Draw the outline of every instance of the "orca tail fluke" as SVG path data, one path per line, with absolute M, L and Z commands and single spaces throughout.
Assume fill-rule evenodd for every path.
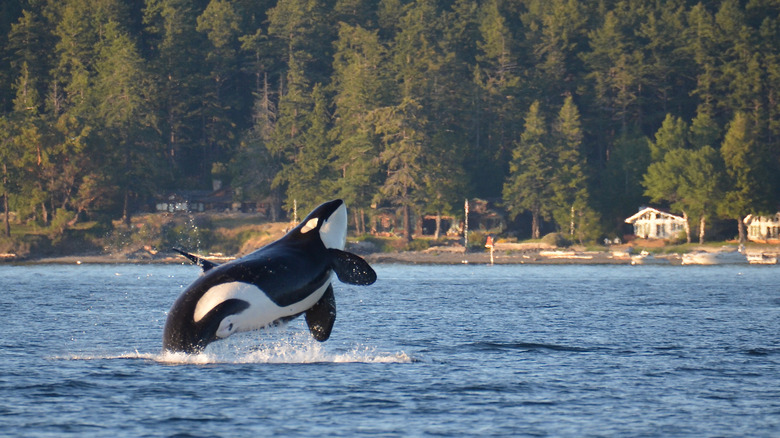
M 218 264 L 205 259 L 199 256 L 189 253 L 178 248 L 172 248 L 172 250 L 180 254 L 190 260 L 194 264 L 201 267 L 203 270 L 205 272 L 219 265 Z

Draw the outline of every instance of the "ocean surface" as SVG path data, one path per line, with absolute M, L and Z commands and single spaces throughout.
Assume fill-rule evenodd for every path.
M 211 344 L 202 355 L 161 354 L 161 333 L 170 304 L 199 273 L 198 267 L 179 265 L 0 265 L 0 436 L 195 436 L 329 436 L 602 436 L 779 437 L 780 428 L 780 266 L 476 266 L 430 266 L 376 265 L 379 280 L 368 288 L 335 283 L 338 316 L 331 339 L 323 344 L 312 340 L 301 317 L 285 327 L 242 334 Z

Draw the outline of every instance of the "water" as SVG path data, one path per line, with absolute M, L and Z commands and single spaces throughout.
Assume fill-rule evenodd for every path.
M 161 354 L 161 334 L 167 310 L 178 295 L 199 273 L 196 267 L 173 265 L 0 266 L 0 435 L 9 436 L 366 436 L 780 436 L 780 294 L 777 267 L 537 266 L 375 266 L 380 279 L 370 288 L 336 284 L 339 313 L 331 340 L 320 345 L 308 336 L 302 318 L 280 329 L 242 334 L 210 345 L 203 355 Z

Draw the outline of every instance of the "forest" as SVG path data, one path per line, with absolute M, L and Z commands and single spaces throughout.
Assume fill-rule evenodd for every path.
M 238 201 L 270 201 L 272 220 L 309 209 L 324 200 L 340 197 L 348 203 L 353 231 L 363 234 L 376 211 L 393 211 L 400 219 L 399 233 L 411 240 L 416 221 L 425 214 L 462 217 L 464 198 L 488 199 L 506 211 L 512 233 L 521 238 L 538 238 L 542 232 L 558 231 L 582 242 L 616 234 L 638 207 L 650 204 L 686 216 L 703 241 L 708 226 L 723 221 L 735 224 L 730 236 L 744 238 L 743 216 L 778 211 L 780 180 L 780 0 L 679 1 L 675 0 L 4 0 L 0 9 L 0 192 L 6 236 L 17 223 L 64 229 L 82 220 L 109 223 L 149 210 L 156 196 L 176 189 L 209 189 L 214 178 L 231 187 Z

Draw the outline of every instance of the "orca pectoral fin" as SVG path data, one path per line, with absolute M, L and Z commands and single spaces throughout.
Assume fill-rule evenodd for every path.
M 336 273 L 340 281 L 348 284 L 359 285 L 368 285 L 372 284 L 376 281 L 377 277 L 376 273 L 366 261 L 360 257 L 354 254 L 336 249 L 328 249 L 331 259 L 331 266 Z
M 310 331 L 315 340 L 322 342 L 328 339 L 332 330 L 336 316 L 336 307 L 335 298 L 332 285 L 329 285 L 325 293 L 319 301 L 305 313 L 305 318 Z
M 202 267 L 203 271 L 205 272 L 219 265 L 218 264 L 207 260 L 193 254 L 189 253 L 177 248 L 172 248 L 172 250 L 182 255 L 188 259 L 194 264 Z

